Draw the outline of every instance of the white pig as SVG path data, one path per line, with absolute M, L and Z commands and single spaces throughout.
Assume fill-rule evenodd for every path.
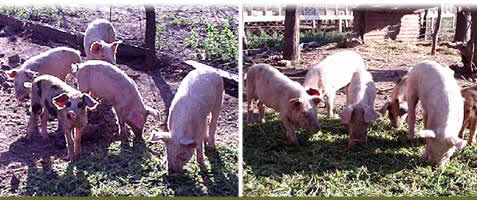
M 347 88 L 347 96 L 346 107 L 338 115 L 343 119 L 344 123 L 348 125 L 350 138 L 348 144 L 348 149 L 353 149 L 358 144 L 367 143 L 367 130 L 371 121 L 376 120 L 379 116 L 374 109 L 374 103 L 376 95 L 376 88 L 371 75 L 367 70 L 361 70 L 363 71 L 354 72 L 352 78 L 350 85 Z
M 405 75 L 405 76 L 398 80 L 398 81 L 392 91 L 392 95 L 390 100 L 383 105 L 379 112 L 383 115 L 387 112 L 389 112 L 389 116 L 391 123 L 391 125 L 395 128 L 399 129 L 402 125 L 407 116 L 408 111 L 407 98 L 407 75 Z
M 83 92 L 90 92 L 93 97 L 97 97 L 106 102 L 112 105 L 118 117 L 120 132 L 124 139 L 126 139 L 128 135 L 127 133 L 126 124 L 131 127 L 137 139 L 142 140 L 142 135 L 144 124 L 148 115 L 153 115 L 156 120 L 160 120 L 159 113 L 158 111 L 144 104 L 143 100 L 134 81 L 121 70 L 117 67 L 107 62 L 98 60 L 90 60 L 77 65 L 78 71 L 75 72 L 78 82 L 79 90 Z
M 248 122 L 251 123 L 252 107 L 253 100 L 258 99 L 259 118 L 259 122 L 262 122 L 264 113 L 264 105 L 271 108 L 280 113 L 280 118 L 284 124 L 287 130 L 288 141 L 294 144 L 298 144 L 295 129 L 297 126 L 304 127 L 314 134 L 320 130 L 319 121 L 317 117 L 317 106 L 322 100 L 318 91 L 314 89 L 305 90 L 299 83 L 292 80 L 271 66 L 266 64 L 257 64 L 248 69 L 246 80 L 246 88 L 248 107 Z
M 415 65 L 408 73 L 408 106 L 409 110 L 408 117 L 408 138 L 412 140 L 415 136 L 414 131 L 416 116 L 415 111 L 417 103 L 420 99 L 424 112 L 423 114 L 424 128 L 420 130 L 416 136 L 421 137 L 426 139 L 426 149 L 424 155 L 424 159 L 433 165 L 440 167 L 444 166 L 445 164 L 454 153 L 456 149 L 461 149 L 468 143 L 457 136 L 463 122 L 464 110 L 463 100 L 460 89 L 454 77 L 454 72 L 448 68 L 442 66 L 434 61 L 427 60 Z
M 168 122 L 168 127 L 171 133 L 157 133 L 153 134 L 150 140 L 153 141 L 163 140 L 166 146 L 168 162 L 168 168 L 173 171 L 181 172 L 185 164 L 192 156 L 195 149 L 198 162 L 203 166 L 203 142 L 210 149 L 215 149 L 215 133 L 219 114 L 221 109 L 224 90 L 223 80 L 216 72 L 203 70 L 193 70 L 183 79 L 175 95 L 170 108 Z M 211 116 L 209 124 L 208 116 Z
M 59 123 L 64 130 L 67 145 L 69 158 L 74 161 L 79 159 L 81 147 L 81 139 L 82 133 L 88 122 L 87 115 L 87 110 L 91 110 L 95 109 L 98 103 L 92 98 L 88 94 L 82 93 L 75 89 L 56 77 L 48 75 L 42 75 L 36 78 L 35 78 L 32 84 L 31 113 L 27 135 L 27 139 L 30 140 L 32 135 L 38 132 L 37 117 L 41 114 L 41 134 L 44 139 L 46 139 L 48 135 L 47 130 L 47 123 L 50 115 L 53 117 L 58 118 Z
M 58 78 L 63 81 L 66 79 L 67 74 L 72 73 L 72 64 L 81 62 L 80 52 L 74 49 L 66 47 L 56 47 L 58 48 L 53 48 L 38 55 L 32 57 L 25 61 L 18 69 L 14 69 L 7 71 L 9 77 L 14 79 L 14 86 L 17 100 L 22 101 L 29 96 L 30 90 L 24 86 L 26 82 L 28 86 L 31 83 L 36 73 L 42 74 L 46 74 L 54 76 Z
M 304 84 L 305 89 L 313 88 L 319 91 L 320 94 L 324 97 L 327 110 L 327 117 L 333 116 L 333 107 L 336 91 L 344 87 L 350 83 L 354 72 L 361 70 L 366 70 L 366 65 L 362 57 L 357 53 L 353 51 L 342 51 L 333 54 L 327 57 L 320 63 L 311 67 L 306 74 Z
M 85 32 L 84 41 L 84 47 L 86 56 L 88 60 L 102 60 L 116 65 L 116 54 L 117 48 L 121 41 L 116 41 L 116 32 L 112 24 L 108 20 L 104 19 L 97 19 L 89 24 Z

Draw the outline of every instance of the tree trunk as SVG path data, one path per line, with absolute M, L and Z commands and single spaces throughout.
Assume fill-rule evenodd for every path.
M 364 43 L 364 36 L 366 32 L 366 10 L 364 9 L 357 9 L 353 10 L 353 17 L 354 15 L 353 22 L 353 31 L 356 35 L 356 37 L 360 38 L 362 42 L 363 41 Z
M 296 5 L 290 5 L 286 7 L 285 16 L 285 30 L 284 41 L 285 39 L 283 50 L 283 57 L 285 60 L 289 60 L 293 62 L 298 61 L 300 52 L 299 51 L 299 36 L 300 32 L 299 27 L 300 23 L 299 14 L 299 10 Z
M 459 7 L 458 10 L 456 20 L 456 25 L 454 41 L 456 42 L 460 42 L 467 43 L 470 38 L 471 30 L 470 32 L 471 20 L 471 14 L 469 9 L 464 7 Z
M 471 10 L 472 21 L 471 28 L 471 37 L 467 44 L 462 53 L 462 59 L 464 66 L 466 72 L 470 74 L 471 74 L 477 71 L 476 66 L 477 60 L 477 56 L 475 56 L 475 48 L 477 41 L 477 9 L 473 8 Z
M 156 29 L 155 14 L 155 10 L 153 6 L 151 5 L 145 5 L 146 17 L 146 24 L 145 43 L 145 47 L 147 50 L 145 62 L 146 66 L 146 68 L 150 69 L 154 69 L 154 64 L 156 60 L 155 51 L 155 45 Z
M 434 55 L 436 51 L 436 47 L 438 42 L 438 35 L 441 23 L 442 6 L 441 5 L 438 9 L 438 14 L 434 31 L 432 37 L 432 48 L 431 55 Z
M 425 41 L 428 38 L 426 37 L 427 31 L 427 21 L 428 9 L 425 9 L 424 15 L 422 21 L 422 27 L 423 27 L 420 31 L 420 38 L 424 38 Z

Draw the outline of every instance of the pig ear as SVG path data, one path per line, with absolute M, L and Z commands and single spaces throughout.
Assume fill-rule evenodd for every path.
M 294 109 L 298 109 L 296 110 L 300 109 L 303 104 L 303 102 L 298 98 L 294 98 L 290 100 L 289 101 L 290 106 Z
M 419 137 L 427 139 L 432 139 L 436 137 L 436 135 L 434 131 L 430 129 L 421 129 L 416 135 L 416 137 Z
M 390 107 L 390 102 L 386 102 L 378 111 L 381 115 L 384 115 L 388 109 L 389 105 Z
M 94 42 L 91 46 L 90 51 L 94 53 L 96 53 L 102 48 L 102 44 L 99 42 Z
M 60 94 L 55 97 L 53 97 L 52 102 L 56 107 L 59 110 L 63 109 L 65 106 L 65 105 L 68 101 L 69 97 L 67 93 L 62 93 Z
M 339 114 L 340 118 L 346 123 L 344 124 L 349 124 L 349 123 L 351 120 L 353 109 L 353 107 L 349 106 L 345 107 Z
M 118 45 L 122 43 L 122 41 L 117 41 L 112 43 L 112 47 L 111 47 L 114 53 L 116 53 L 117 49 L 118 46 L 120 46 Z
M 6 71 L 7 75 L 8 75 L 9 79 L 14 79 L 17 73 L 17 70 L 15 69 L 10 70 Z
M 378 117 L 379 119 L 379 114 L 375 112 L 375 110 L 371 107 L 367 107 L 369 108 L 365 109 L 364 115 L 364 119 L 366 123 L 368 123 L 377 119 Z
M 308 88 L 310 89 L 306 90 L 307 93 L 312 96 L 320 96 L 320 92 L 317 90 L 313 88 Z
M 192 138 L 186 137 L 184 137 L 180 139 L 180 143 L 181 145 L 190 146 L 196 146 L 197 144 Z
M 448 139 L 448 143 L 453 146 L 455 146 L 457 149 L 461 150 L 467 145 L 467 141 L 465 140 L 463 140 L 457 137 L 452 137 Z
M 96 100 L 95 100 L 89 95 L 85 93 L 83 93 L 83 97 L 82 98 L 83 102 L 87 105 L 87 109 L 89 110 L 93 110 L 97 107 L 98 103 Z
M 323 99 L 322 98 L 318 96 L 314 96 L 312 99 L 313 103 L 316 105 L 317 105 L 321 102 L 323 102 Z
M 156 133 L 152 133 L 150 138 L 149 141 L 154 142 L 159 142 L 157 141 L 162 140 L 167 143 L 171 138 L 171 134 L 168 132 L 154 132 Z
M 23 84 L 25 88 L 31 88 L 32 87 L 32 83 L 30 82 L 24 82 L 24 84 Z

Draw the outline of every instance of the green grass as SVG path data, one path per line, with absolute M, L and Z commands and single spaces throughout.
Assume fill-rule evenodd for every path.
M 215 196 L 229 196 L 238 194 L 238 181 L 237 150 L 219 145 L 215 152 L 210 152 L 210 157 L 206 155 L 206 168 L 201 170 L 194 156 L 187 164 L 183 175 L 177 174 L 167 174 L 167 159 L 165 147 L 161 144 L 141 143 L 130 143 L 122 146 L 118 140 L 103 146 L 96 144 L 99 148 L 92 152 L 83 153 L 82 159 L 76 162 L 60 162 L 56 160 L 45 162 L 41 160 L 42 166 L 29 168 L 26 180 L 20 182 L 19 193 L 26 196 L 202 196 L 206 195 Z
M 372 124 L 368 133 L 369 143 L 360 147 L 358 151 L 352 152 L 346 150 L 348 139 L 347 132 L 339 118 L 333 119 L 326 119 L 320 115 L 322 134 L 314 134 L 301 130 L 297 135 L 301 146 L 288 146 L 280 143 L 276 138 L 285 138 L 285 129 L 277 115 L 273 114 L 266 119 L 266 123 L 261 124 L 244 125 L 243 138 L 244 172 L 243 176 L 244 184 L 243 188 L 245 196 L 286 196 L 290 195 L 303 196 L 450 196 L 458 195 L 469 196 L 477 196 L 477 145 L 466 147 L 464 151 L 454 155 L 444 168 L 438 169 L 432 167 L 423 162 L 422 158 L 425 144 L 424 140 L 409 142 L 406 137 L 407 126 L 400 130 L 393 129 L 387 119 L 380 118 Z

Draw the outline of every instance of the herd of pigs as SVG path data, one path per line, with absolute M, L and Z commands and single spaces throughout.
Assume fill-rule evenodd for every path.
M 252 122 L 251 116 L 254 100 L 258 100 L 259 122 L 263 122 L 264 112 L 264 105 L 271 108 L 280 113 L 279 116 L 286 129 L 286 134 L 289 143 L 299 144 L 294 129 L 301 126 L 313 133 L 320 131 L 320 123 L 317 117 L 318 106 L 322 101 L 327 109 L 327 118 L 333 117 L 333 106 L 336 93 L 340 88 L 345 88 L 346 98 L 346 105 L 338 115 L 343 121 L 349 133 L 348 149 L 356 149 L 357 144 L 367 144 L 367 130 L 371 122 L 380 117 L 379 112 L 384 116 L 387 111 L 393 128 L 400 128 L 407 116 L 408 129 L 407 136 L 409 140 L 413 140 L 417 137 L 425 138 L 426 146 L 423 159 L 432 165 L 442 168 L 456 150 L 462 150 L 467 144 L 463 134 L 465 128 L 470 127 L 470 133 L 469 146 L 475 141 L 475 130 L 477 126 L 477 85 L 461 90 L 454 77 L 454 71 L 431 60 L 426 60 L 414 65 L 405 76 L 401 78 L 393 89 L 391 98 L 377 113 L 374 108 L 376 89 L 372 76 L 367 70 L 367 64 L 359 54 L 353 51 L 341 51 L 327 57 L 320 63 L 311 67 L 306 74 L 303 86 L 297 82 L 293 81 L 273 67 L 266 64 L 255 64 L 246 73 L 247 117 L 248 124 Z M 423 110 L 423 116 L 424 128 L 417 133 L 414 132 L 416 117 L 416 105 L 420 100 Z
M 26 135 L 26 140 L 31 140 L 33 135 L 39 133 L 44 140 L 48 138 L 47 122 L 51 119 L 58 118 L 58 128 L 57 132 L 65 135 L 69 160 L 77 161 L 80 157 L 82 132 L 88 123 L 88 111 L 95 109 L 100 102 L 112 105 L 122 141 L 127 141 L 130 131 L 134 133 L 135 139 L 142 140 L 143 129 L 148 115 L 152 115 L 156 121 L 161 119 L 159 112 L 150 106 L 145 105 L 134 81 L 116 66 L 116 50 L 121 41 L 116 40 L 116 32 L 113 26 L 108 20 L 98 19 L 89 24 L 85 33 L 84 42 L 86 61 L 82 62 L 80 51 L 66 47 L 57 47 L 30 58 L 18 68 L 7 71 L 8 76 L 13 79 L 16 97 L 18 101 L 22 101 L 31 96 L 31 112 Z M 185 164 L 196 151 L 197 161 L 203 166 L 203 143 L 210 149 L 215 148 L 215 134 L 217 123 L 223 100 L 224 86 L 222 78 L 215 72 L 204 70 L 193 70 L 182 81 L 172 102 L 169 110 L 168 123 L 169 132 L 160 132 L 152 133 L 151 141 L 163 140 L 166 147 L 169 170 L 181 172 Z M 68 85 L 65 81 L 68 74 L 76 78 L 78 88 Z M 40 117 L 41 131 L 38 130 L 38 117 Z

